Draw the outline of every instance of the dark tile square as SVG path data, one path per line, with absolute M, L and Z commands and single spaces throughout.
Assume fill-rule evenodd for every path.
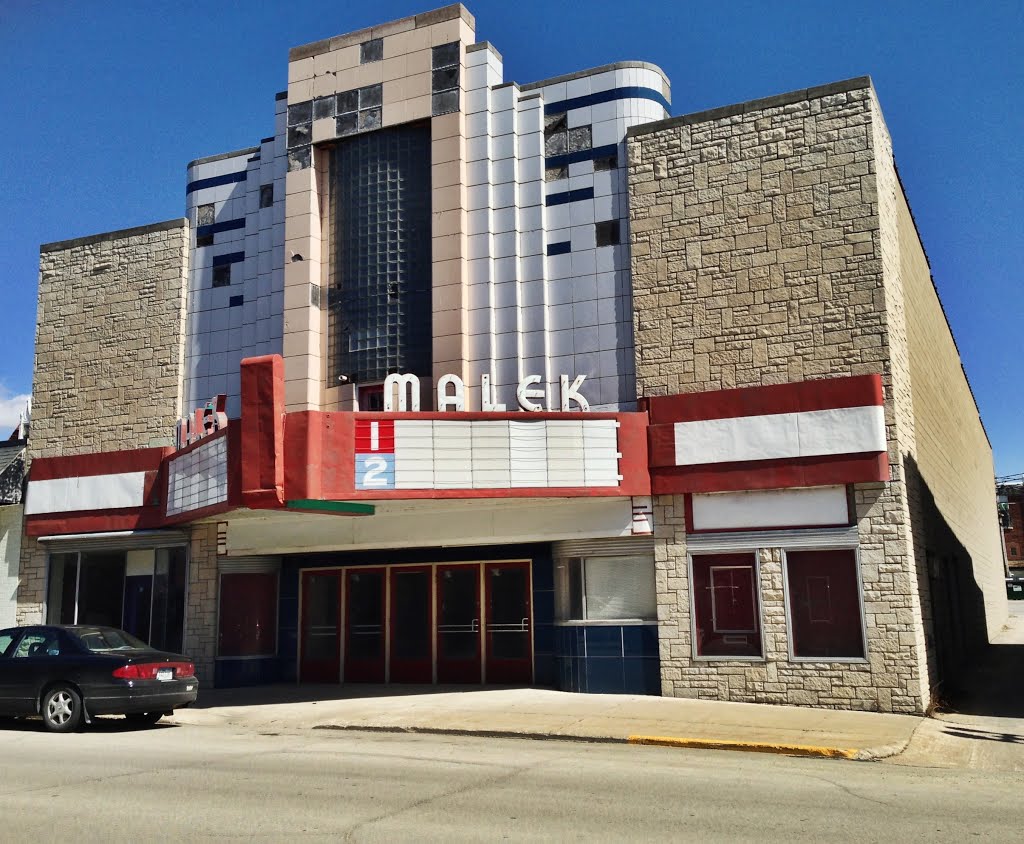
M 660 673 L 660 663 L 659 659 L 641 658 L 625 658 L 623 662 L 624 692 L 630 694 L 661 695 Z
M 657 632 L 657 627 L 649 624 L 644 626 L 626 626 L 622 627 L 623 647 L 623 655 L 627 657 L 659 657 L 659 650 Z
M 548 655 L 535 656 L 534 667 L 534 684 L 542 686 L 556 686 L 556 679 L 555 662 L 554 658 Z
M 535 591 L 533 597 L 533 616 L 536 624 L 549 624 L 553 622 L 554 618 L 554 595 L 553 591 Z
M 601 657 L 589 658 L 585 661 L 586 667 L 587 691 L 591 693 L 623 693 L 624 689 L 623 668 L 623 660 L 619 658 Z
M 550 559 L 535 559 L 532 564 L 532 571 L 533 587 L 534 591 L 549 591 L 554 589 L 553 578 L 553 561 Z
M 622 628 L 618 626 L 585 627 L 586 645 L 586 657 L 622 657 Z
M 555 629 L 553 625 L 543 624 L 539 624 L 534 626 L 533 640 L 534 638 L 534 652 L 540 654 L 552 654 L 555 650 Z

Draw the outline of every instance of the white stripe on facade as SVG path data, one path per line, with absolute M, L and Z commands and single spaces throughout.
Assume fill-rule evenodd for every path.
M 675 423 L 675 443 L 676 465 L 695 465 L 885 451 L 886 447 L 884 411 L 881 406 L 858 407 Z
M 145 472 L 123 473 L 33 481 L 29 482 L 25 510 L 26 515 L 139 507 L 144 505 L 144 494 Z
M 845 524 L 849 518 L 846 489 L 842 485 L 816 488 L 700 494 L 692 495 L 693 525 L 694 530 L 726 530 L 800 526 L 804 527 Z

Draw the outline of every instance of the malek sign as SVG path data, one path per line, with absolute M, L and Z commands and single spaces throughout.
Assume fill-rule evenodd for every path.
M 418 376 L 411 374 L 391 374 L 384 380 L 384 412 L 405 411 L 419 412 L 420 408 L 420 382 Z M 436 410 L 441 411 L 461 412 L 466 410 L 465 385 L 459 376 L 447 373 L 438 380 Z M 560 388 L 560 411 L 571 412 L 573 402 L 584 412 L 591 410 L 589 402 L 579 391 L 586 377 L 582 375 L 575 377 L 571 384 L 567 375 L 561 374 L 559 378 Z M 545 390 L 532 386 L 542 381 L 541 375 L 527 375 L 517 385 L 516 396 L 520 409 L 530 412 L 545 411 L 545 406 L 533 400 L 545 398 Z M 506 404 L 496 402 L 495 388 L 490 382 L 490 376 L 485 374 L 481 376 L 481 412 L 506 412 Z M 397 409 L 394 395 L 397 386 Z

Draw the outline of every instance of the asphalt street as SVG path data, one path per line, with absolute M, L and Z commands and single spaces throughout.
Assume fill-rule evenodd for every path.
M 2 841 L 127 841 L 228 839 L 280 841 L 646 840 L 713 841 L 962 841 L 975 837 L 998 841 L 1020 841 L 1020 778 L 1015 774 L 725 752 L 578 742 L 304 730 L 281 734 L 243 730 L 227 726 L 172 726 L 131 730 L 122 719 L 104 719 L 88 732 L 50 736 L 33 722 L 5 722 L 0 728 L 0 824 Z

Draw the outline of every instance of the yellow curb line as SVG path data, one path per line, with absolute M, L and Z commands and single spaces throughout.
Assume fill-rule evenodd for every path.
M 631 735 L 626 739 L 629 744 L 689 748 L 731 750 L 782 754 L 799 756 L 854 759 L 859 751 L 857 749 L 832 747 L 735 741 L 694 738 Z

